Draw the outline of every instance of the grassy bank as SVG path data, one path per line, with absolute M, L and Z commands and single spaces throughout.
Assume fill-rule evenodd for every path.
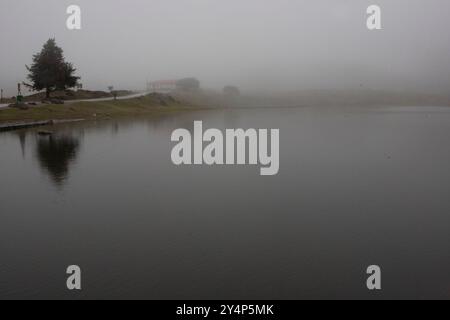
M 4 124 L 22 122 L 29 122 L 51 120 L 60 120 L 83 119 L 87 120 L 98 119 L 108 119 L 127 116 L 139 116 L 175 112 L 184 110 L 199 109 L 178 101 L 169 96 L 159 95 L 150 95 L 148 96 L 126 100 L 94 102 L 85 102 L 67 103 L 64 105 L 44 105 L 32 107 L 26 110 L 14 109 L 0 109 L 0 124 Z

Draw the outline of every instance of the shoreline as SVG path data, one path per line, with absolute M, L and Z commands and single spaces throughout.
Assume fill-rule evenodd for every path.
M 63 104 L 65 105 L 49 105 L 33 106 L 28 109 L 24 110 L 12 108 L 6 108 L 0 109 L 0 132 L 40 126 L 51 125 L 58 123 L 63 123 L 76 121 L 105 120 L 123 117 L 157 115 L 175 112 L 200 110 L 210 108 L 194 106 L 181 102 L 168 95 L 153 94 L 129 99 L 101 101 L 82 101 Z
M 108 120 L 127 117 L 155 116 L 169 113 L 185 111 L 212 110 L 220 109 L 225 110 L 247 109 L 256 110 L 271 109 L 275 107 L 259 105 L 234 107 L 220 106 L 211 106 L 186 102 L 188 99 L 173 96 L 169 94 L 149 93 L 137 93 L 130 96 L 124 96 L 116 99 L 105 98 L 86 100 L 65 101 L 65 104 L 45 104 L 34 106 L 30 105 L 28 109 L 8 108 L 0 108 L 0 132 L 10 131 L 42 126 L 58 124 L 71 122 Z M 288 104 L 276 106 L 276 109 L 318 108 L 312 105 Z M 379 111 L 384 107 L 417 107 L 413 105 L 393 105 L 371 105 L 366 107 L 376 107 Z M 431 104 L 426 107 L 436 107 L 448 109 L 448 106 Z M 352 105 L 347 105 L 346 108 L 352 108 Z
M 84 119 L 69 119 L 65 120 L 50 120 L 46 121 L 28 122 L 24 122 L 5 124 L 0 124 L 0 133 L 18 130 L 35 128 L 39 127 L 50 126 L 61 124 L 78 122 L 87 121 Z

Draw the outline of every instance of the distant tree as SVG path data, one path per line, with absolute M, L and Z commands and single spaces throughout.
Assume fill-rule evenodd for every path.
M 108 89 L 113 96 L 115 101 L 116 100 L 117 100 L 118 93 L 115 89 L 114 86 L 108 86 Z
M 223 93 L 225 96 L 234 97 L 240 96 L 241 93 L 238 87 L 232 86 L 227 86 L 223 88 Z
M 62 49 L 56 45 L 55 39 L 49 39 L 44 45 L 40 53 L 34 54 L 31 67 L 27 66 L 26 67 L 29 72 L 28 79 L 32 83 L 23 83 L 28 87 L 34 91 L 38 91 L 45 90 L 47 99 L 52 91 L 59 90 L 67 90 L 65 89 L 76 87 L 80 78 L 74 75 L 76 70 L 71 63 L 65 62 L 65 60 Z
M 176 84 L 177 88 L 182 90 L 189 91 L 196 90 L 200 88 L 200 81 L 194 78 L 187 78 L 179 80 L 178 80 Z

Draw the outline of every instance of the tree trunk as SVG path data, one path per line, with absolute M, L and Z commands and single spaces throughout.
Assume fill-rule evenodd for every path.
M 46 88 L 46 99 L 49 99 L 50 97 L 50 88 Z

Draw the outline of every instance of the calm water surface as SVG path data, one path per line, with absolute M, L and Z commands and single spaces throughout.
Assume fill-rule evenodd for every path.
M 345 298 L 450 298 L 450 109 L 429 107 L 417 108 L 386 108 L 361 108 L 210 111 L 173 115 L 162 118 L 74 124 L 49 128 L 56 133 L 51 137 L 38 136 L 35 129 L 0 134 L 0 298 L 138 298 L 161 299 L 255 299 Z M 193 120 L 204 120 L 204 128 L 280 128 L 280 174 L 272 177 L 259 176 L 259 166 L 221 167 L 175 167 L 170 160 L 172 130 L 179 128 L 193 128 Z M 367 265 L 379 264 L 383 271 L 383 291 L 376 293 L 368 292 L 365 286 Z M 83 273 L 83 291 L 79 293 L 67 292 L 65 268 L 73 264 L 81 266 Z

